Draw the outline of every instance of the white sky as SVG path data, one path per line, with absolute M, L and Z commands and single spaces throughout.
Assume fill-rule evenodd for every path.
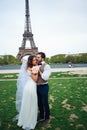
M 31 20 L 32 32 L 34 35 L 34 40 L 36 45 L 39 49 L 39 51 L 41 51 L 45 52 L 48 57 L 57 54 L 63 54 L 82 53 L 87 53 L 87 0 L 30 0 L 30 16 Z M 25 0 L 1 0 L 0 3 L 0 55 L 9 54 L 16 56 L 22 43 L 22 38 L 23 40 L 22 34 L 24 33 L 25 15 Z

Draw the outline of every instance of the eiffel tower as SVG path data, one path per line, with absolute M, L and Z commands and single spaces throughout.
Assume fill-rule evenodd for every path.
M 21 46 L 20 48 L 19 46 L 19 51 L 17 55 L 17 58 L 20 59 L 24 56 L 27 55 L 36 54 L 38 51 L 38 49 L 35 45 L 32 32 L 31 25 L 30 17 L 29 6 L 29 1 L 27 0 L 25 0 L 25 27 L 23 35 L 23 40 Z M 30 48 L 26 48 L 26 43 L 27 39 L 30 43 Z

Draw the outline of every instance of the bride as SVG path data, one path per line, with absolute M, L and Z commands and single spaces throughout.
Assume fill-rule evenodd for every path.
M 18 120 L 18 121 L 17 125 L 21 127 L 26 130 L 34 129 L 36 125 L 37 121 L 37 109 L 38 111 L 37 104 L 37 96 L 36 87 L 36 83 L 38 76 L 38 71 L 39 69 L 37 65 L 37 61 L 35 56 L 34 55 L 30 55 L 28 58 L 28 62 L 24 61 L 23 62 L 17 83 L 16 101 L 16 108 L 19 113 Z

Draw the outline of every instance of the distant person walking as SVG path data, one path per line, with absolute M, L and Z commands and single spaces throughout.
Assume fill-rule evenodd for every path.
M 68 63 L 69 68 L 72 68 L 72 62 L 70 60 Z

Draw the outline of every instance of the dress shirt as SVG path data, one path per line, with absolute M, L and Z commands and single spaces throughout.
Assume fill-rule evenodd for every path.
M 45 68 L 44 66 L 44 70 L 41 76 L 43 80 L 48 80 L 51 74 L 51 69 L 50 65 L 46 63 Z M 44 64 L 46 62 L 44 61 L 40 63 Z

